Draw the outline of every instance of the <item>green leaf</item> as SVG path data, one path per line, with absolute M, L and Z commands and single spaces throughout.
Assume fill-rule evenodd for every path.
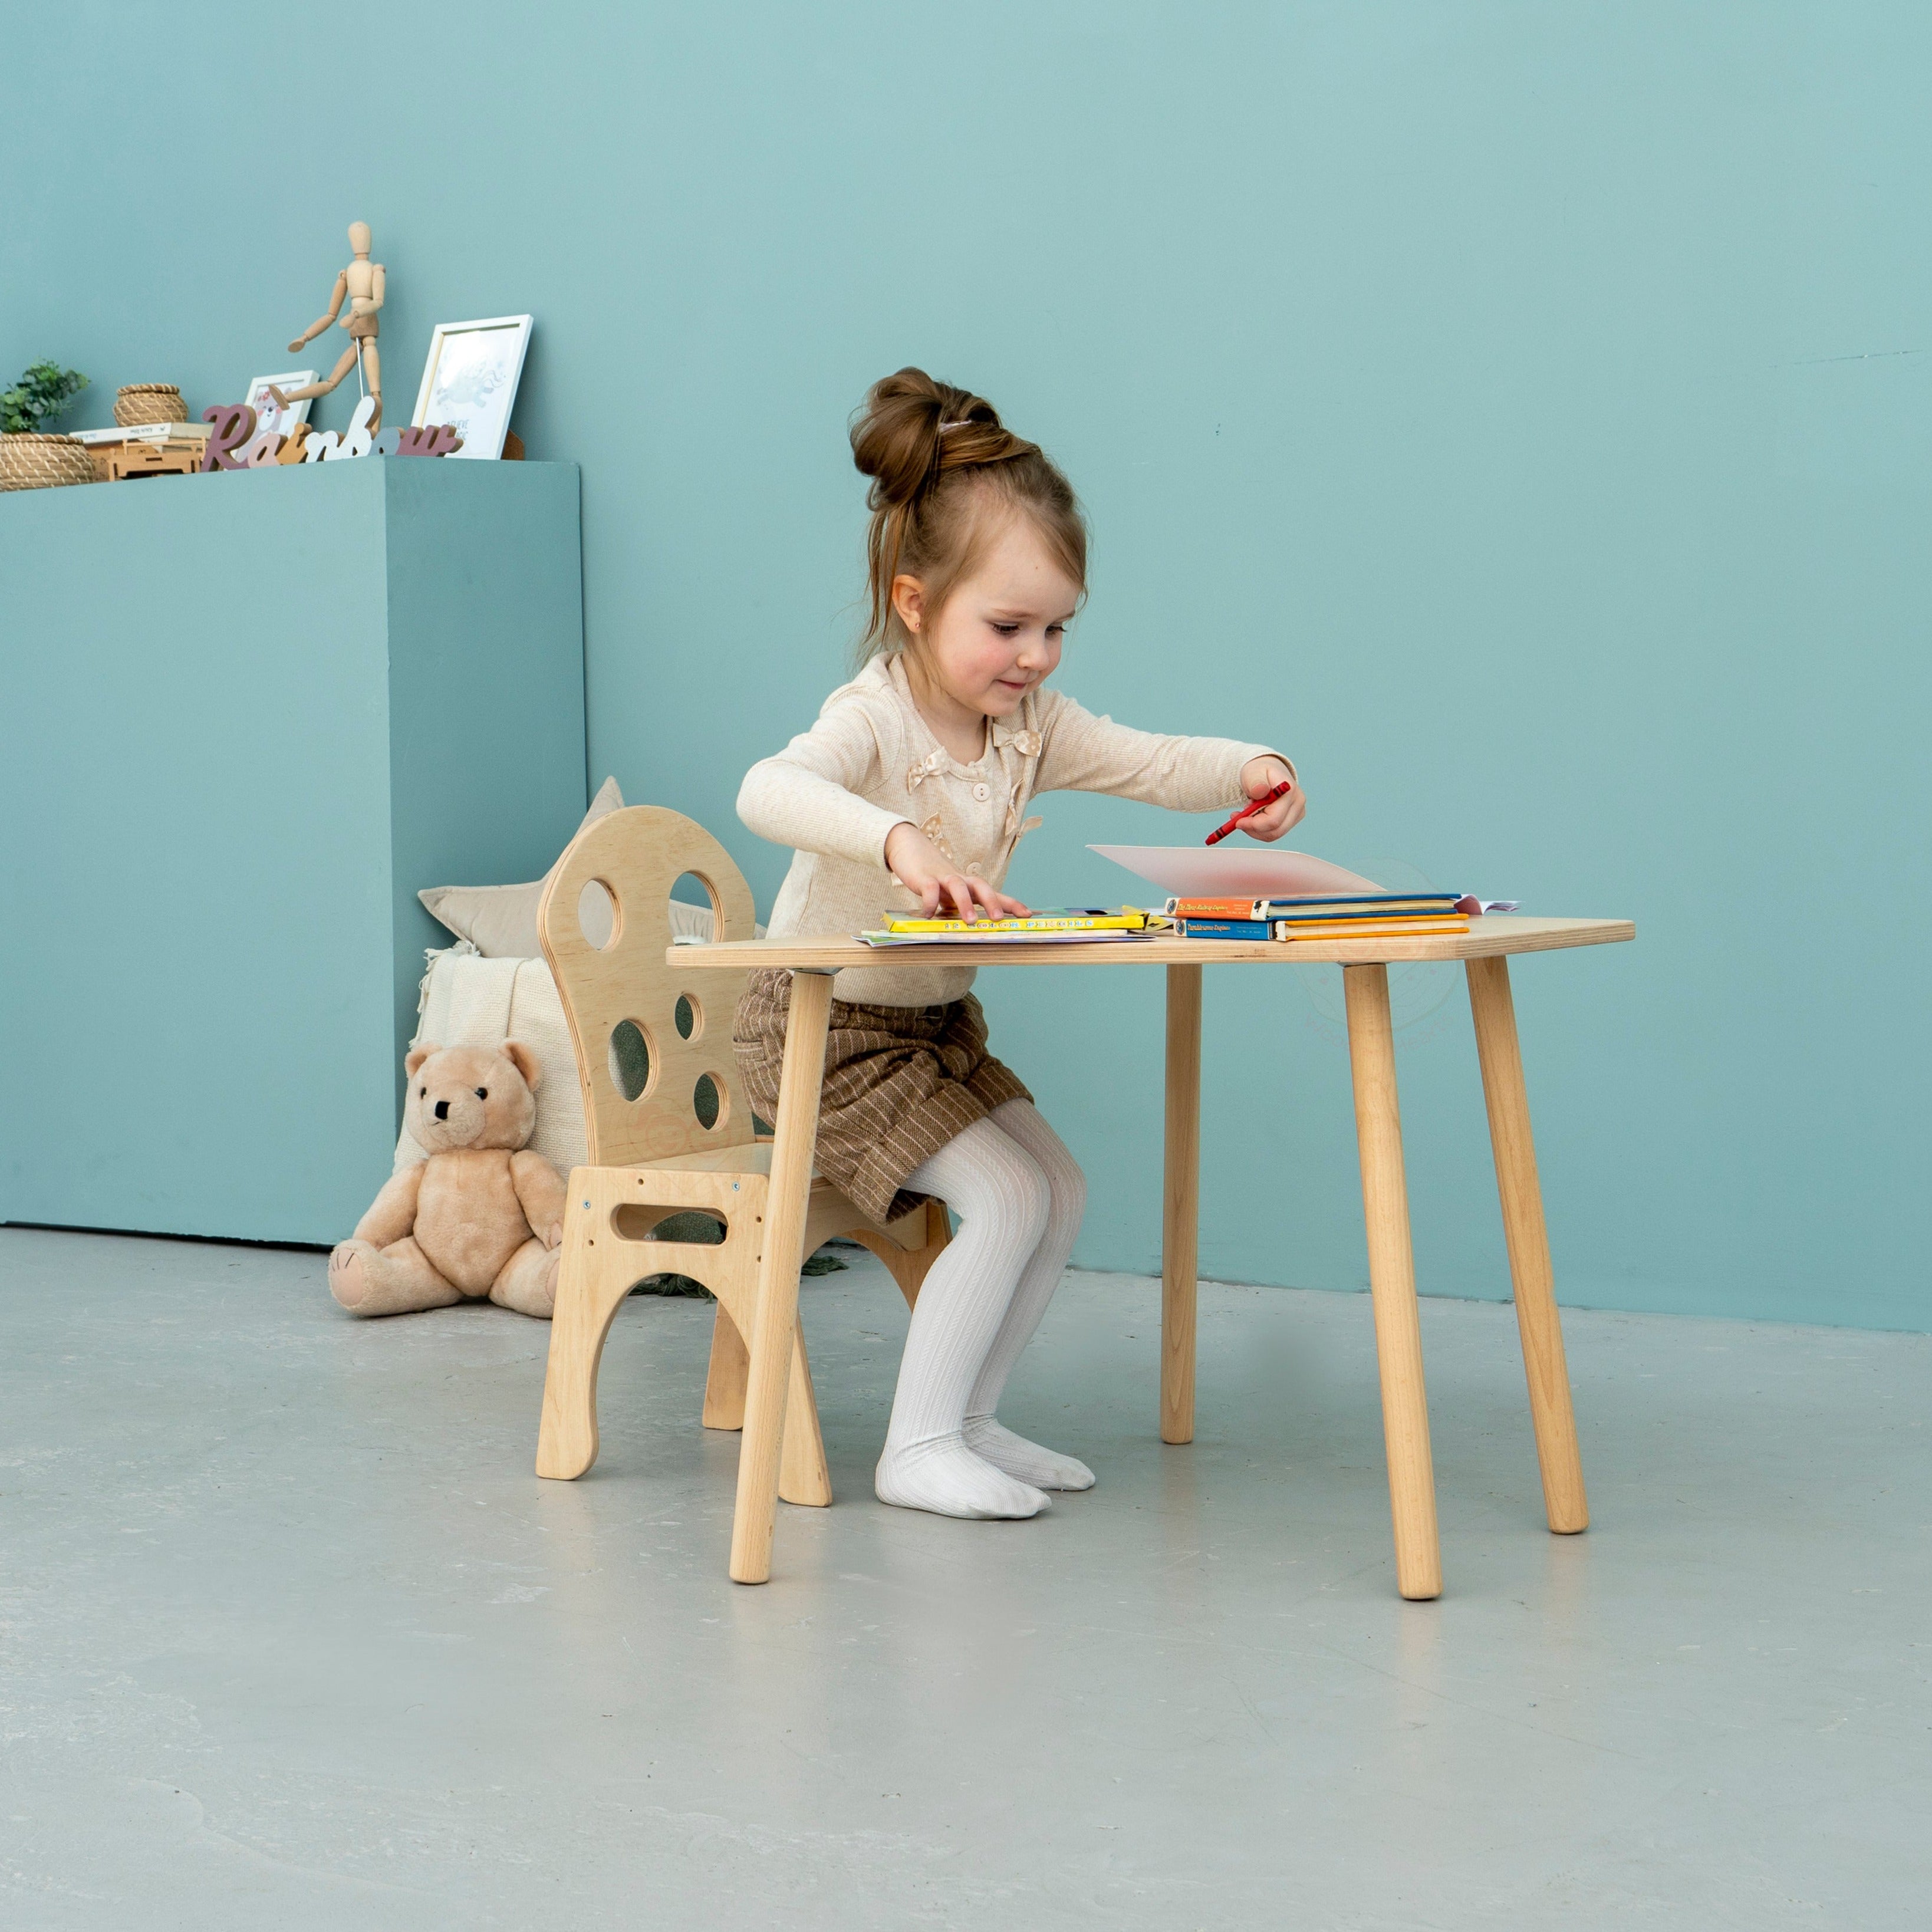
M 57 363 L 44 358 L 30 365 L 14 387 L 0 394 L 0 429 L 10 434 L 38 433 L 44 425 L 63 412 L 74 397 L 88 386 L 88 378 L 78 371 L 62 369 Z

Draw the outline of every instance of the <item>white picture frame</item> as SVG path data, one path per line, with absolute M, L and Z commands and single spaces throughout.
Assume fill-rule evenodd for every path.
M 463 446 L 446 459 L 500 459 L 509 425 L 534 319 L 528 314 L 437 325 L 434 330 L 411 422 L 412 427 L 452 424 L 463 439 Z
M 256 412 L 258 431 L 271 430 L 286 436 L 296 425 L 308 423 L 314 398 L 307 397 L 291 403 L 279 412 L 266 392 L 271 384 L 284 392 L 316 382 L 319 372 L 314 370 L 299 370 L 251 378 L 244 401 Z

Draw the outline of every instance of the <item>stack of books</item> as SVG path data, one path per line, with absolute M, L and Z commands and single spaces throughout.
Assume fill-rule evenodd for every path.
M 97 480 L 107 482 L 128 477 L 198 472 L 206 454 L 212 425 L 205 422 L 112 426 L 76 432 L 74 439 L 88 448 Z
M 1117 908 L 1046 908 L 1022 917 L 976 919 L 970 922 L 956 917 L 928 917 L 917 913 L 886 912 L 880 929 L 861 932 L 856 936 L 870 946 L 884 947 L 959 943 L 1039 943 L 1126 941 L 1144 939 L 1156 932 L 1172 932 L 1170 920 L 1130 907 Z
M 191 440 L 206 442 L 211 434 L 212 426 L 207 422 L 151 423 L 126 426 L 111 425 L 70 433 L 75 440 L 91 448 L 134 441 L 162 443 L 171 441 Z
M 1468 930 L 1468 909 L 1474 902 L 1451 892 L 1367 892 L 1258 898 L 1178 897 L 1168 899 L 1166 909 L 1182 936 L 1198 938 L 1286 941 L 1300 940 L 1428 936 L 1465 933 Z

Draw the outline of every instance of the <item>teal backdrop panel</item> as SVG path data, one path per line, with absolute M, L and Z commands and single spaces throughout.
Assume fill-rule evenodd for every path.
M 0 660 L 0 995 L 9 1062 L 0 1113 L 0 1220 L 323 1243 L 344 1238 L 389 1171 L 398 1116 L 402 1047 L 412 1031 L 425 946 L 451 943 L 414 897 L 421 885 L 537 877 L 567 838 L 584 806 L 577 472 L 569 466 L 376 460 L 0 495 L 0 576 L 7 602 Z
M 724 837 L 768 906 L 785 861 L 735 824 L 742 772 L 812 718 L 858 628 L 863 509 L 843 425 L 869 380 L 910 362 L 980 389 L 1065 464 L 1094 518 L 1094 588 L 1060 677 L 1090 706 L 1144 725 L 1272 738 L 1298 759 L 1314 804 L 1301 843 L 1378 874 L 1520 896 L 1532 910 L 1634 916 L 1636 946 L 1522 963 L 1517 993 L 1562 1292 L 1606 1305 L 1920 1328 L 1932 1324 L 1925 1257 L 1927 589 L 1932 15 L 1918 4 L 1072 4 L 518 8 L 479 0 L 454 36 L 442 16 L 346 4 L 322 34 L 293 7 L 129 8 L 95 2 L 34 21 L 38 59 L 102 99 L 203 86 L 250 46 L 307 49 L 290 89 L 241 88 L 170 133 L 104 116 L 74 141 L 64 96 L 22 96 L 0 123 L 0 166 L 34 183 L 0 232 L 0 366 L 56 354 L 95 377 L 79 421 L 104 420 L 117 382 L 178 380 L 197 405 L 236 394 L 321 308 L 358 217 L 389 271 L 382 345 L 392 417 L 407 413 L 434 322 L 530 310 L 537 323 L 515 420 L 533 455 L 580 462 L 591 776 L 691 812 Z M 1334 976 L 1226 972 L 1208 986 L 1203 1263 L 1225 1276 L 1342 1288 L 1366 1279 Z M 1158 1246 L 1160 986 L 1120 974 L 985 977 L 995 1035 L 1089 1168 L 1085 1263 L 1148 1269 Z M 1414 973 L 1396 988 L 1420 1278 L 1432 1292 L 1500 1294 L 1506 1279 L 1465 1000 L 1452 973 Z M 1207 826 L 1108 800 L 1049 798 L 1015 883 L 1041 900 L 1132 894 L 1087 841 L 1199 838 Z M 345 422 L 354 380 L 316 417 Z
M 501 884 L 541 878 L 572 835 L 586 805 L 579 472 L 566 463 L 452 463 L 446 460 L 384 464 L 388 514 L 385 567 L 389 630 L 390 868 L 397 1011 L 401 1040 L 413 1034 L 424 949 L 449 946 L 452 936 L 422 908 L 418 889 L 440 884 Z

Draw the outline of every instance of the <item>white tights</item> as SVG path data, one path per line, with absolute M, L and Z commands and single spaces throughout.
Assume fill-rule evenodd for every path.
M 1037 1328 L 1071 1252 L 1084 1207 L 1084 1176 L 1070 1153 L 1028 1100 L 1012 1100 L 964 1131 L 907 1177 L 907 1187 L 941 1197 L 961 1220 L 958 1232 L 924 1280 L 904 1346 L 886 1444 L 877 1469 L 876 1492 L 883 1502 L 959 1517 L 1029 1517 L 1050 1507 L 1046 1490 L 1084 1490 L 1095 1480 L 1085 1465 L 1015 1436 L 994 1418 L 1008 1376 Z

